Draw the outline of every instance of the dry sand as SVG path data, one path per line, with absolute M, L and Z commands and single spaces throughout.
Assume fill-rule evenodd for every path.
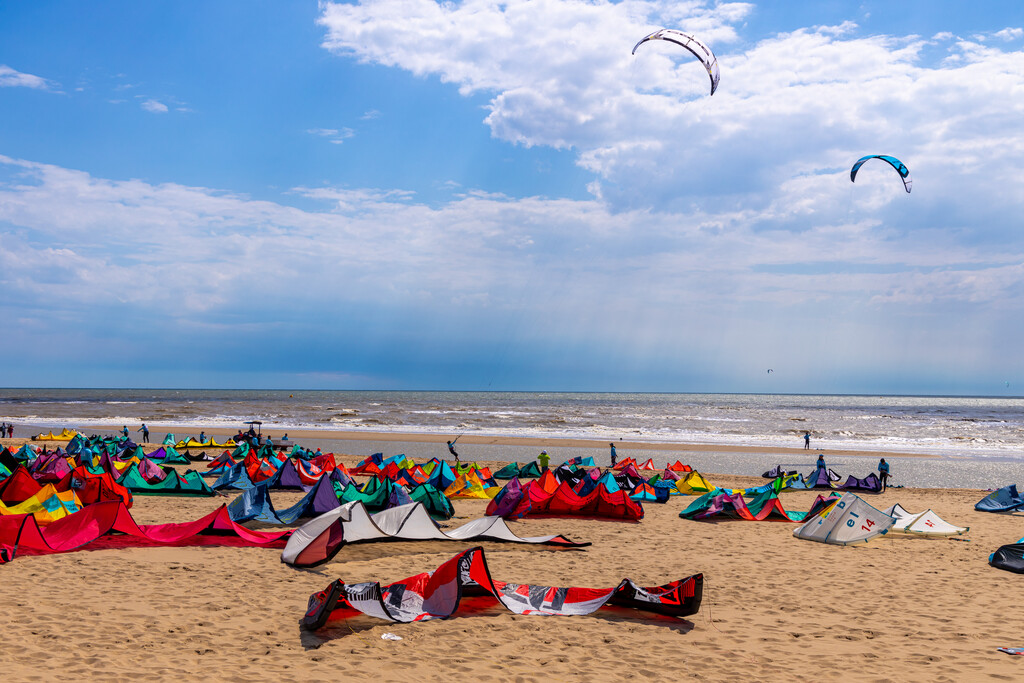
M 583 552 L 484 543 L 493 575 L 507 581 L 610 588 L 627 576 L 644 585 L 656 585 L 702 571 L 706 578 L 703 611 L 685 622 L 615 608 L 584 617 L 524 617 L 496 609 L 417 624 L 392 624 L 366 617 L 340 622 L 312 635 L 297 628 L 308 597 L 334 579 L 389 582 L 432 569 L 467 546 L 455 542 L 378 543 L 344 548 L 331 563 L 301 572 L 280 563 L 277 549 L 190 547 L 101 550 L 19 558 L 1 568 L 5 589 L 0 615 L 9 628 L 1 659 L 7 680 L 162 680 L 186 676 L 214 680 L 478 680 L 583 681 L 624 679 L 956 681 L 984 678 L 1011 680 L 1024 678 L 1024 658 L 998 653 L 997 646 L 1024 646 L 1018 614 L 1022 577 L 988 567 L 989 552 L 1024 535 L 1024 517 L 977 513 L 972 505 L 985 494 L 977 490 L 893 489 L 867 500 L 880 509 L 897 502 L 913 512 L 930 507 L 949 522 L 972 528 L 963 540 L 910 538 L 891 534 L 861 546 L 837 547 L 795 539 L 791 524 L 776 522 L 692 522 L 677 517 L 690 498 L 677 496 L 664 505 L 647 504 L 645 520 L 637 524 L 581 519 L 530 519 L 510 524 L 518 535 L 560 533 L 594 544 Z M 183 521 L 199 517 L 231 498 L 136 497 L 132 512 L 140 523 Z M 483 514 L 485 501 L 456 500 L 456 525 Z M 760 485 L 761 479 L 704 473 L 714 483 L 725 486 Z M 783 493 L 786 509 L 807 510 L 816 493 Z M 298 500 L 299 493 L 276 493 L 278 506 Z M 380 639 L 383 632 L 401 635 L 399 643 Z

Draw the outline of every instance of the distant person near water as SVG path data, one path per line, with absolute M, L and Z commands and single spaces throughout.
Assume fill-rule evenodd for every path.
M 143 421 L 141 428 L 136 431 L 143 433 L 142 434 L 144 443 L 149 443 L 149 432 L 148 428 Z
M 884 492 L 887 488 L 887 484 L 890 474 L 890 466 L 883 457 L 878 464 L 878 469 L 882 490 Z
M 819 454 L 818 458 L 816 462 L 816 467 L 820 469 L 826 468 L 825 460 L 823 454 Z
M 803 437 L 804 441 L 804 449 L 810 449 L 810 432 L 806 430 Z
M 617 456 L 616 449 L 614 443 L 610 443 L 610 455 L 611 467 L 615 468 L 617 460 Z
M 546 451 L 547 450 L 542 450 L 537 459 L 541 467 L 541 471 L 547 471 L 549 464 L 549 456 Z
M 455 441 L 447 441 L 448 451 L 454 456 L 456 464 L 459 464 L 460 460 L 459 459 L 459 455 L 455 449 Z M 458 436 L 455 440 L 457 441 Z

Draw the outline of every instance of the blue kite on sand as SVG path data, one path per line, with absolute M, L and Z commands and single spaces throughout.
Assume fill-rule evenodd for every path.
M 1018 492 L 1016 485 L 1012 484 L 992 492 L 975 505 L 975 510 L 979 511 L 994 512 L 1006 512 L 1021 509 L 1024 505 L 1024 498 Z

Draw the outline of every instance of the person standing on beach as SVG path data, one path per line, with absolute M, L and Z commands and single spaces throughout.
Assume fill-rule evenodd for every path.
M 616 449 L 614 443 L 610 443 L 610 455 L 611 467 L 615 468 L 617 460 L 617 456 Z
M 447 441 L 447 446 L 450 453 L 454 456 L 456 464 L 459 465 L 459 455 L 455 449 L 455 443 L 452 441 Z
M 816 462 L 816 467 L 819 469 L 824 469 L 826 466 L 825 460 L 823 454 L 819 454 L 818 458 Z
M 887 482 L 889 478 L 889 465 L 883 457 L 878 464 L 879 477 L 881 482 L 883 493 L 887 488 Z
M 809 431 L 805 431 L 803 438 L 805 443 L 804 448 L 806 450 L 810 448 L 810 433 Z
M 548 470 L 549 462 L 549 456 L 546 451 L 547 450 L 542 450 L 540 454 L 537 459 L 541 467 L 542 472 Z
M 142 433 L 144 443 L 149 443 L 149 432 L 148 428 L 144 422 L 143 422 L 141 427 L 138 431 Z
M 123 436 L 127 439 L 129 435 L 129 431 L 126 425 L 125 424 L 122 429 Z

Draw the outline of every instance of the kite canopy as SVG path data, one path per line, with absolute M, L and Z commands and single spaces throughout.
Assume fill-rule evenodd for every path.
M 994 491 L 978 502 L 975 506 L 975 510 L 979 511 L 994 512 L 1004 512 L 1016 510 L 1024 506 L 1024 496 L 1019 495 L 1016 485 L 1013 484 Z
M 989 562 L 991 566 L 1013 572 L 1024 574 L 1024 537 L 1016 543 L 1002 546 L 990 555 Z
M 402 540 L 495 541 L 575 547 L 589 546 L 589 543 L 576 543 L 561 535 L 522 538 L 515 535 L 500 517 L 483 517 L 446 532 L 441 530 L 420 502 L 393 508 L 371 515 L 361 502 L 352 502 L 325 513 L 296 529 L 281 555 L 281 562 L 298 567 L 312 567 L 330 561 L 344 545 L 361 541 Z
M 896 520 L 892 531 L 912 534 L 934 536 L 949 536 L 963 534 L 970 528 L 955 526 L 941 519 L 933 510 L 929 509 L 920 513 L 910 513 L 897 503 L 885 512 Z
M 720 73 L 716 57 L 709 47 L 694 36 L 674 29 L 661 29 L 648 35 L 639 41 L 632 50 L 632 54 L 636 54 L 637 49 L 645 42 L 653 40 L 664 40 L 680 46 L 688 50 L 703 64 L 709 75 L 711 82 L 711 95 L 714 95 L 720 80 Z
M 865 478 L 859 479 L 852 475 L 850 475 L 845 483 L 836 487 L 843 490 L 853 490 L 865 492 L 880 493 L 882 490 L 881 482 L 878 476 L 872 472 L 868 474 Z
M 43 554 L 73 551 L 97 541 L 103 536 L 112 535 L 104 547 L 128 547 L 153 545 L 214 545 L 280 547 L 280 543 L 290 535 L 291 531 L 264 532 L 252 531 L 231 521 L 224 505 L 202 518 L 191 522 L 142 525 L 137 524 L 123 503 L 118 500 L 95 503 L 42 527 L 31 514 L 0 516 L 0 548 L 7 547 L 0 557 L 0 562 L 12 560 L 16 553 Z
M 794 537 L 831 544 L 845 545 L 867 541 L 876 536 L 886 533 L 895 524 L 895 518 L 875 508 L 854 494 L 848 492 L 840 499 L 809 519 L 794 531 Z
M 855 182 L 856 176 L 861 166 L 867 161 L 871 159 L 879 159 L 888 163 L 898 172 L 902 179 L 907 193 L 911 192 L 913 182 L 908 169 L 900 160 L 894 157 L 886 155 L 868 155 L 860 159 L 855 163 L 850 172 L 851 182 Z
M 340 580 L 334 581 L 324 590 L 310 596 L 306 614 L 300 621 L 301 627 L 308 630 L 318 630 L 331 619 L 365 614 L 394 622 L 407 623 L 451 616 L 458 608 L 462 597 L 472 595 L 490 595 L 499 603 L 516 614 L 569 616 L 590 614 L 605 605 L 610 604 L 679 617 L 691 616 L 699 611 L 702 596 L 703 574 L 697 574 L 662 586 L 643 588 L 625 578 L 616 588 L 598 589 L 511 584 L 492 578 L 482 548 L 476 547 L 460 553 L 431 572 L 417 575 L 387 586 L 374 582 L 347 585 Z

